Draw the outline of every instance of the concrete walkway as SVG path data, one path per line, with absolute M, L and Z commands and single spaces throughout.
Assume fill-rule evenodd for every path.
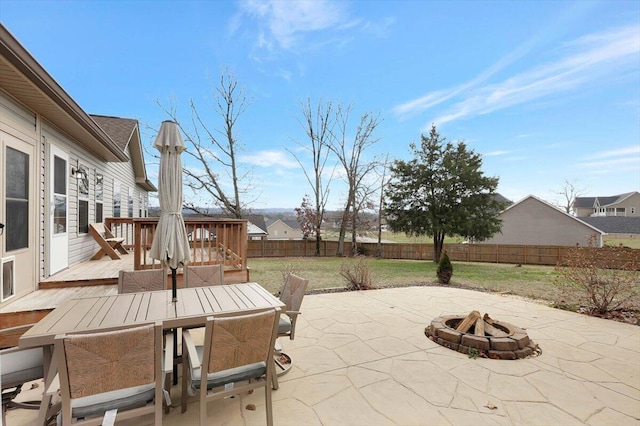
M 273 392 L 275 425 L 523 425 L 560 425 L 583 424 L 640 425 L 640 327 L 563 311 L 513 297 L 442 287 L 410 287 L 369 291 L 305 296 L 295 341 L 282 340 L 285 350 L 294 360 L 293 370 L 280 378 L 280 390 Z M 440 346 L 425 337 L 424 330 L 436 316 L 448 314 L 466 315 L 472 310 L 489 313 L 491 317 L 526 329 L 530 337 L 544 351 L 539 357 L 512 361 L 472 358 Z M 252 394 L 209 404 L 208 411 L 217 424 L 264 424 L 264 393 L 260 390 Z M 184 415 L 175 407 L 165 418 L 164 425 L 197 425 L 198 405 L 196 401 Z M 179 404 L 179 386 L 172 391 L 175 406 Z M 250 404 L 256 405 L 256 411 L 245 408 Z

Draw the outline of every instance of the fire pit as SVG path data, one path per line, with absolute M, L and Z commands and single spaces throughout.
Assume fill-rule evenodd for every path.
M 475 353 L 478 355 L 494 359 L 520 359 L 541 354 L 540 348 L 529 337 L 525 330 L 505 322 L 497 321 L 490 318 L 488 314 L 482 315 L 477 311 L 472 311 L 468 316 L 449 315 L 435 318 L 425 330 L 425 334 L 432 340 L 441 345 L 465 354 Z

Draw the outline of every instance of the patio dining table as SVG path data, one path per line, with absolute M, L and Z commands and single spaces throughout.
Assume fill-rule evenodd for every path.
M 173 303 L 171 290 L 167 290 L 72 299 L 59 306 L 20 337 L 19 346 L 23 348 L 44 347 L 45 389 L 37 424 L 44 424 L 50 400 L 45 398 L 46 391 L 56 374 L 56 362 L 53 347 L 55 336 L 59 334 L 78 332 L 97 331 L 132 325 L 160 321 L 165 330 L 186 327 L 204 326 L 207 316 L 231 313 L 246 313 L 267 308 L 275 308 L 279 311 L 283 310 L 284 304 L 256 282 L 215 286 L 178 289 L 177 301 Z

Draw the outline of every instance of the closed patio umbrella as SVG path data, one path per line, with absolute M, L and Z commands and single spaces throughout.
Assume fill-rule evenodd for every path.
M 160 162 L 158 188 L 161 213 L 150 251 L 150 257 L 161 261 L 172 270 L 172 290 L 173 302 L 177 301 L 176 278 L 176 270 L 180 264 L 185 265 L 190 261 L 189 245 L 182 215 L 183 194 L 182 185 L 182 176 L 181 153 L 186 149 L 176 122 L 171 121 L 163 121 L 154 145 L 161 153 Z

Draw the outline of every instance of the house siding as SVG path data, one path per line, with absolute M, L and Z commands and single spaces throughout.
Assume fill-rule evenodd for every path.
M 34 147 L 34 157 L 32 163 L 34 168 L 37 168 L 40 163 L 38 144 L 39 139 L 38 132 L 38 119 L 36 115 L 6 94 L 0 89 L 0 131 L 16 139 Z M 33 280 L 23 280 L 18 278 L 15 283 L 15 298 L 18 298 L 34 290 L 36 286 L 38 261 L 41 248 L 34 246 L 34 255 L 33 264 L 29 266 L 35 271 L 32 274 Z M 38 244 L 40 235 L 38 230 L 39 224 L 36 216 L 29 219 L 34 233 L 33 244 Z M 40 182 L 36 178 L 33 183 L 35 186 L 33 194 L 36 203 L 39 196 L 39 190 Z M 4 241 L 0 238 L 0 258 L 11 255 L 4 252 Z M 0 171 L 4 166 L 4 162 L 3 153 L 0 145 Z M 3 181 L 4 172 L 0 176 L 0 185 L 6 185 Z M 11 302 L 12 298 L 1 304 L 3 306 Z M 31 176 L 35 176 L 36 170 L 31 170 Z M 4 211 L 5 206 L 0 206 L 0 211 Z M 36 207 L 35 211 L 39 214 L 40 210 Z M 16 265 L 16 267 L 25 267 L 25 265 Z
M 614 206 L 617 208 L 626 208 L 626 217 L 640 217 L 640 193 L 635 193 L 630 196 Z M 634 211 L 633 213 L 631 212 L 632 208 Z
M 597 233 L 595 229 L 551 206 L 533 197 L 529 197 L 511 207 L 500 214 L 502 225 L 501 232 L 486 240 L 478 243 L 485 244 L 547 245 L 561 246 L 586 245 L 590 236 Z M 596 243 L 599 247 L 603 242 L 600 234 Z
M 104 175 L 103 192 L 103 217 L 113 216 L 113 183 L 116 179 L 121 185 L 122 208 L 121 217 L 129 217 L 127 204 L 129 188 L 133 188 L 133 217 L 140 217 L 140 209 L 145 216 L 145 208 L 148 204 L 148 193 L 137 185 L 133 168 L 131 162 L 105 162 L 81 147 L 77 142 L 54 127 L 39 115 L 31 112 L 0 91 L 0 108 L 2 108 L 1 130 L 14 137 L 36 146 L 35 169 L 32 173 L 36 186 L 37 218 L 36 222 L 37 258 L 37 276 L 39 280 L 47 278 L 47 268 L 48 196 L 49 179 L 47 173 L 48 144 L 53 144 L 69 154 L 69 167 L 74 167 L 78 164 L 87 167 L 89 171 L 89 222 L 95 222 L 95 178 L 97 173 Z M 68 258 L 69 266 L 88 260 L 98 248 L 90 234 L 78 233 L 78 181 L 69 177 L 68 196 Z M 33 285 L 27 285 L 26 289 L 16 287 L 16 295 L 20 295 L 33 290 Z
M 129 188 L 133 188 L 134 206 L 132 217 L 139 217 L 139 194 L 143 194 L 143 199 L 147 199 L 147 193 L 136 185 L 134 172 L 131 162 L 104 162 L 81 147 L 71 139 L 47 125 L 43 130 L 46 139 L 60 147 L 69 154 L 69 165 L 73 167 L 77 165 L 86 166 L 89 171 L 89 223 L 95 222 L 95 182 L 96 174 L 103 174 L 103 217 L 113 217 L 113 191 L 114 181 L 119 182 L 121 197 L 121 217 L 128 217 L 128 208 L 127 204 Z M 92 236 L 88 233 L 80 233 L 78 229 L 78 211 L 79 197 L 77 180 L 70 178 L 69 183 L 68 219 L 69 239 L 69 266 L 88 260 L 99 248 Z
M 579 207 L 574 210 L 577 217 L 604 216 L 615 216 L 636 217 L 640 217 L 640 193 L 636 191 L 618 203 L 602 204 L 602 200 L 600 200 L 600 204 L 596 213 L 593 206 L 585 207 Z M 625 209 L 625 213 L 611 212 L 607 212 L 606 208 L 621 209 L 621 208 Z M 599 211 L 601 208 L 606 210 L 603 212 Z
M 294 229 L 289 226 L 285 223 L 280 220 L 276 221 L 267 227 L 268 235 L 267 239 L 272 240 L 295 239 L 302 239 L 302 231 L 299 229 Z

